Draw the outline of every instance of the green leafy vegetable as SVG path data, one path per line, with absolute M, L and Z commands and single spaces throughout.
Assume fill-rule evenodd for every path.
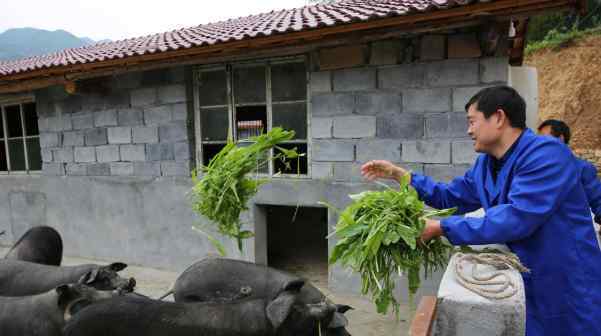
M 350 196 L 354 201 L 339 214 L 339 220 L 334 231 L 329 236 L 337 235 L 338 241 L 329 258 L 330 265 L 338 262 L 359 273 L 362 279 L 362 294 L 371 294 L 379 313 L 386 314 L 391 304 L 398 315 L 400 305 L 393 295 L 397 275 L 406 274 L 408 279 L 408 290 L 411 295 L 415 294 L 420 285 L 420 269 L 424 269 L 426 277 L 434 271 L 446 267 L 452 247 L 440 238 L 418 243 L 427 218 L 452 215 L 456 209 L 429 211 L 425 209 L 424 203 L 420 201 L 416 191 L 408 183 L 408 177 L 400 182 L 400 189 L 396 190 L 389 187 L 382 191 L 368 191 Z
M 191 193 L 192 199 L 192 207 L 194 211 L 206 217 L 217 224 L 218 233 L 237 239 L 238 249 L 242 252 L 242 240 L 253 237 L 253 231 L 241 231 L 242 224 L 239 218 L 241 212 L 247 210 L 247 203 L 256 193 L 260 185 L 267 180 L 249 177 L 249 173 L 256 171 L 268 163 L 266 152 L 280 143 L 293 139 L 295 135 L 294 131 L 287 131 L 280 128 L 273 128 L 272 130 L 259 136 L 248 139 L 250 145 L 242 147 L 230 141 L 210 162 L 207 166 L 201 168 L 201 180 L 193 176 L 194 186 Z M 294 150 L 284 150 L 278 147 L 282 153 L 275 155 L 273 159 L 298 158 L 299 154 Z M 221 253 L 224 247 L 216 246 Z M 214 243 L 215 239 L 209 239 Z

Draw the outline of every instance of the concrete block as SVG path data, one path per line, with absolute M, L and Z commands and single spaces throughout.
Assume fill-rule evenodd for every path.
M 83 96 L 70 96 L 66 99 L 54 102 L 55 108 L 56 111 L 61 112 L 63 116 L 75 113 L 82 111 L 82 104 Z
M 173 149 L 174 147 L 174 153 L 175 161 L 178 162 L 190 161 L 191 159 L 190 147 L 188 142 L 179 142 L 174 144 Z
M 94 115 L 91 113 L 76 113 L 78 114 L 73 114 L 71 119 L 72 121 L 72 125 L 75 130 L 94 128 Z
M 41 90 L 35 91 L 36 105 L 36 111 L 39 117 L 50 117 L 56 115 L 55 109 L 55 105 L 50 97 L 48 97 L 47 90 Z
M 42 148 L 41 150 L 42 162 L 52 162 L 53 160 L 53 158 L 52 149 L 46 148 Z
M 438 89 L 408 89 L 403 91 L 403 112 L 418 113 L 449 112 L 451 108 L 451 89 L 440 88 Z
M 161 175 L 161 169 L 160 162 L 134 162 L 133 165 L 134 170 L 133 175 L 136 176 L 143 176 L 141 177 L 151 176 L 155 177 Z
M 347 162 L 334 162 L 333 165 L 333 178 L 335 181 L 346 182 L 351 182 L 355 183 L 364 181 L 363 177 L 362 177 L 360 172 L 361 164 L 357 163 Z
M 155 86 L 164 85 L 169 82 L 168 69 L 160 69 L 156 70 L 151 70 L 142 72 L 141 86 L 146 87 L 151 87 Z
M 110 165 L 110 174 L 114 176 L 132 176 L 134 172 L 133 166 L 133 162 L 111 162 Z
M 85 144 L 87 146 L 91 146 L 104 145 L 108 143 L 107 134 L 107 129 L 105 128 L 96 128 L 94 129 L 86 130 L 84 134 Z
M 402 110 L 402 98 L 401 94 L 397 93 L 369 92 L 371 93 L 358 93 L 356 96 L 356 102 L 355 113 L 362 115 L 372 115 L 389 114 L 400 113 Z
M 132 142 L 132 127 L 112 127 L 107 129 L 108 133 L 108 144 L 128 144 Z
M 172 85 L 162 86 L 158 88 L 158 95 L 159 103 L 179 103 L 187 101 L 186 92 L 186 88 L 184 84 L 174 84 Z
M 74 158 L 75 162 L 80 163 L 85 163 L 96 162 L 96 149 L 93 147 L 75 147 L 74 150 Z
M 387 160 L 393 162 L 400 162 L 401 158 L 401 140 L 385 139 L 374 139 L 372 140 L 360 140 L 356 146 L 356 160 L 362 163 L 372 160 Z
M 326 94 L 316 94 L 311 97 L 312 103 L 312 107 L 311 112 L 314 117 L 327 117 L 341 115 L 349 115 L 353 113 L 355 102 L 355 96 L 348 93 L 330 93 Z
M 355 158 L 355 142 L 346 140 L 313 140 L 312 155 L 314 161 L 347 161 L 352 162 Z
M 74 160 L 74 156 L 73 147 L 63 147 L 65 148 L 58 149 L 53 151 L 53 154 L 54 162 L 73 162 Z
M 84 132 L 82 131 L 73 131 L 69 132 L 64 132 L 63 135 L 63 146 L 83 146 L 84 144 Z
M 333 120 L 332 118 L 313 118 L 311 121 L 311 134 L 312 138 L 316 139 L 325 138 L 332 138 L 332 134 Z
M 43 165 L 42 171 L 43 175 L 50 176 L 61 176 L 65 175 L 65 171 L 64 164 L 62 163 L 48 163 L 44 162 Z
M 324 162 L 313 162 L 311 165 L 311 178 L 314 179 L 331 179 L 333 176 L 333 165 L 332 163 Z
M 105 146 L 100 146 L 96 147 L 96 153 L 97 161 L 102 163 L 105 162 L 115 162 L 120 161 L 119 148 L 119 146 L 115 145 L 109 145 Z
M 138 89 L 130 91 L 131 99 L 131 106 L 136 107 L 140 107 L 154 105 L 157 101 L 157 92 L 156 88 L 141 88 L 143 89 Z
M 333 134 L 334 138 L 364 138 L 375 137 L 376 133 L 376 116 L 349 116 L 347 117 L 335 117 L 333 120 Z
M 145 161 L 146 157 L 145 150 L 145 145 L 141 144 L 141 145 L 119 145 L 120 153 L 120 157 L 121 161 Z
M 181 162 L 165 161 L 160 162 L 161 168 L 161 172 L 163 176 L 190 176 L 191 172 L 189 162 Z
M 66 99 L 70 96 L 69 95 L 65 90 L 64 86 L 60 85 L 54 85 L 46 88 L 46 93 L 48 98 L 53 101 L 57 101 L 61 100 Z
M 178 66 L 180 67 L 175 67 L 166 69 L 166 73 L 165 75 L 169 83 L 181 83 L 185 82 L 186 76 L 187 72 L 188 74 L 187 67 L 183 66 Z
M 51 131 L 49 129 L 48 120 L 49 118 L 41 116 L 39 112 L 39 108 L 37 108 L 38 116 L 38 130 L 41 132 L 47 132 Z
M 420 44 L 420 59 L 426 61 L 441 60 L 445 59 L 446 45 L 446 35 L 427 35 L 422 37 Z
M 441 114 L 430 115 L 426 117 L 425 129 L 427 138 L 464 138 L 468 136 L 467 133 L 468 125 L 465 113 L 445 113 Z
M 436 181 L 441 182 L 449 182 L 456 177 L 463 176 L 470 167 L 470 165 L 460 165 L 438 164 L 426 164 L 424 167 L 424 174 L 431 177 Z
M 335 92 L 356 91 L 361 91 L 372 90 L 376 88 L 376 68 L 358 68 L 356 69 L 349 69 L 334 71 L 333 74 L 333 88 Z
M 67 163 L 65 167 L 66 171 L 66 175 L 79 176 L 83 176 L 87 175 L 87 166 L 86 164 L 74 163 Z
M 63 130 L 63 126 L 62 117 L 60 116 L 55 116 L 57 117 L 53 117 L 47 118 L 47 130 L 51 132 L 58 132 Z
M 360 66 L 366 64 L 367 46 L 361 45 L 349 45 L 347 46 L 333 47 L 321 49 L 318 56 L 320 70 L 330 70 L 347 68 Z
M 114 90 L 108 95 L 100 97 L 101 101 L 104 103 L 104 107 L 101 109 L 113 109 L 126 108 L 130 107 L 130 94 L 128 90 Z
M 406 64 L 389 67 L 382 67 L 378 68 L 378 88 L 383 89 L 398 89 L 422 87 L 425 85 L 425 74 L 426 66 L 421 63 L 415 63 L 413 64 Z
M 399 114 L 386 114 L 377 116 L 376 134 L 377 138 L 390 139 L 421 139 L 424 134 L 424 117 L 420 114 L 403 113 Z
M 311 92 L 332 92 L 332 81 L 331 76 L 332 76 L 330 71 L 323 71 L 321 72 L 312 72 L 310 75 L 310 86 Z
M 40 136 L 40 147 L 43 148 L 60 147 L 61 145 L 59 133 L 41 133 Z
M 142 75 L 141 77 L 141 72 L 129 72 L 131 73 L 120 74 L 122 75 L 114 76 L 111 80 L 111 87 L 118 89 L 135 89 L 140 87 L 141 83 Z
M 185 103 L 179 103 L 172 105 L 172 118 L 175 122 L 180 120 L 184 121 L 188 120 L 188 113 L 187 104 Z
M 117 110 L 111 109 L 110 110 L 100 111 L 94 113 L 94 123 L 95 127 L 104 126 L 117 126 L 118 123 L 117 118 Z
M 128 108 L 124 109 L 118 109 L 118 126 L 132 126 L 143 125 L 144 121 L 143 109 L 139 108 Z
M 387 40 L 385 41 L 381 41 L 373 42 L 371 46 L 370 61 L 370 65 L 384 65 L 397 64 L 399 60 L 400 53 L 401 47 L 401 42 L 398 40 Z
M 158 126 L 153 126 L 145 127 L 144 125 L 139 127 L 132 127 L 133 139 L 133 143 L 158 143 Z
M 169 123 L 172 119 L 172 110 L 170 105 L 162 105 L 160 106 L 155 106 L 149 107 L 144 109 L 144 121 L 146 125 L 157 125 Z
M 461 58 L 478 58 L 482 56 L 482 52 L 480 46 L 476 33 L 466 33 L 462 34 L 456 34 L 448 36 L 448 59 Z
M 158 143 L 154 144 L 146 144 L 146 161 L 175 160 L 174 151 L 174 147 L 173 143 Z
M 406 162 L 423 163 L 450 163 L 451 155 L 450 141 L 430 140 L 432 141 L 404 141 L 402 144 L 402 161 Z
M 90 176 L 109 176 L 110 174 L 110 164 L 108 163 L 95 163 L 97 164 L 92 164 L 88 165 L 87 170 L 87 175 Z
M 473 87 L 454 88 L 452 98 L 453 96 L 453 105 L 452 112 L 465 112 L 465 106 L 471 98 L 481 90 L 485 88 L 485 86 L 477 86 Z
M 173 142 L 186 141 L 188 138 L 188 131 L 187 126 L 185 122 L 180 121 L 178 122 L 173 122 L 169 124 L 159 126 L 159 142 Z
M 71 115 L 66 114 L 62 114 L 60 118 L 61 119 L 61 123 L 62 125 L 61 130 L 65 131 L 69 131 L 73 129 L 73 125 Z
M 493 57 L 487 58 L 480 59 L 480 81 L 487 84 L 492 83 L 498 83 L 500 84 L 507 83 L 508 80 L 509 62 L 507 57 Z
M 436 87 L 451 87 L 460 86 L 477 85 L 479 81 L 479 63 L 478 59 L 463 59 L 459 60 L 448 60 L 428 63 L 426 69 L 426 82 L 429 86 Z
M 475 152 L 473 145 L 474 145 L 474 141 L 470 140 L 466 140 L 462 141 L 452 141 L 452 163 L 455 164 L 469 164 L 469 165 L 473 164 L 479 155 L 479 153 Z

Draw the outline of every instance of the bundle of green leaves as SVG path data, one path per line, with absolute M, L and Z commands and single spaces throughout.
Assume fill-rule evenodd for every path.
M 271 159 L 294 159 L 300 157 L 296 151 L 279 147 L 277 144 L 293 139 L 295 135 L 294 131 L 287 131 L 277 127 L 264 134 L 247 140 L 248 146 L 240 146 L 230 141 L 210 162 L 207 166 L 201 167 L 201 179 L 193 175 L 194 186 L 191 192 L 193 210 L 217 224 L 218 233 L 237 239 L 239 251 L 242 251 L 242 240 L 254 236 L 253 232 L 241 230 L 240 213 L 248 209 L 246 204 L 256 193 L 260 185 L 267 181 L 254 177 L 250 173 L 257 171 L 268 163 L 269 158 L 268 151 L 274 147 L 278 148 L 278 153 Z M 223 256 L 225 254 L 224 249 L 214 238 L 206 234 Z
M 339 214 L 339 219 L 334 231 L 328 238 L 334 235 L 339 238 L 329 258 L 330 265 L 338 262 L 361 275 L 362 283 L 362 291 L 364 295 L 370 293 L 379 313 L 386 314 L 391 304 L 398 317 L 400 304 L 394 296 L 395 281 L 404 274 L 408 277 L 408 288 L 411 298 L 421 285 L 420 272 L 423 267 L 426 277 L 436 270 L 446 268 L 452 247 L 449 243 L 438 238 L 425 242 L 421 241 L 420 237 L 425 225 L 425 220 L 432 217 L 441 217 L 451 215 L 456 209 L 432 211 L 426 209 L 424 203 L 420 201 L 417 193 L 409 184 L 407 175 L 400 183 L 399 191 L 387 186 L 383 191 L 368 191 L 352 196 L 353 202 Z

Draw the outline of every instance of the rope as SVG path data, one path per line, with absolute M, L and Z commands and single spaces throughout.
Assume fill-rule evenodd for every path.
M 455 262 L 455 275 L 459 283 L 467 289 L 485 298 L 493 300 L 500 300 L 512 297 L 517 293 L 518 287 L 509 275 L 503 271 L 514 269 L 520 272 L 528 272 L 529 270 L 521 264 L 517 256 L 509 253 L 465 253 L 457 252 Z M 477 269 L 478 265 L 489 265 L 497 269 L 489 274 L 478 274 Z M 473 264 L 470 276 L 465 274 L 464 265 L 467 261 Z

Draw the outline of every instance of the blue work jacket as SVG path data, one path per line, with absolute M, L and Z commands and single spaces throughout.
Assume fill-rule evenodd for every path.
M 458 177 L 449 183 L 437 183 L 427 176 L 412 174 L 412 184 L 426 204 L 439 209 L 457 207 L 459 215 L 484 207 L 486 215 L 482 218 L 471 218 L 460 216 L 452 216 L 442 220 L 441 225 L 445 235 L 454 245 L 505 243 L 531 271 L 523 274 L 526 298 L 526 327 L 528 336 L 545 335 L 601 335 L 601 253 L 596 238 L 578 162 L 568 147 L 547 137 L 536 136 L 532 131 L 526 129 L 498 174 L 496 181 L 491 176 L 493 157 L 483 154 L 478 157 L 475 163 L 462 177 Z
M 596 218 L 601 218 L 601 181 L 598 177 L 598 173 L 596 167 L 591 163 L 585 160 L 577 159 L 581 172 L 581 180 L 587 197 L 588 203 L 592 211 Z

